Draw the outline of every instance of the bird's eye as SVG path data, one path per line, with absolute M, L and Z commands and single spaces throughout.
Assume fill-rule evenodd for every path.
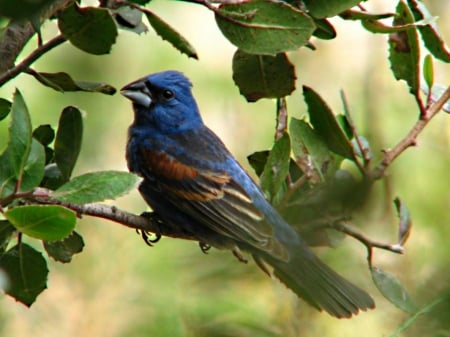
M 162 94 L 163 98 L 167 100 L 169 100 L 173 98 L 174 96 L 173 92 L 171 90 L 167 90 L 167 89 L 162 92 Z

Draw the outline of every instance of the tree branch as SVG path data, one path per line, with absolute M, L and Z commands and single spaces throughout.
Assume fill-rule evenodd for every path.
M 41 197 L 41 195 L 47 195 L 44 189 L 39 188 L 35 192 L 33 197 L 28 200 L 41 204 L 58 205 L 69 209 L 77 213 L 77 216 L 80 218 L 84 215 L 110 220 L 128 227 L 148 233 L 153 233 L 158 236 L 160 235 L 175 238 L 198 241 L 198 238 L 187 232 L 182 228 L 170 223 L 163 223 L 157 215 L 156 213 L 145 213 L 142 215 L 137 215 L 118 209 L 117 207 L 98 203 L 82 204 L 75 204 L 60 201 L 46 197 Z
M 30 21 L 11 21 L 4 30 L 0 38 L 0 79 L 6 77 L 6 72 L 13 68 L 17 58 L 27 43 L 36 32 Z M 74 0 L 56 0 L 41 14 L 40 23 L 41 23 L 53 16 L 55 16 L 57 12 L 72 2 Z M 1 81 L 0 86 L 5 83 L 5 81 Z M 18 75 L 16 74 L 10 79 Z
M 384 151 L 384 156 L 380 163 L 376 167 L 371 174 L 371 178 L 374 180 L 379 179 L 383 177 L 388 166 L 404 151 L 411 146 L 416 145 L 416 140 L 418 136 L 428 124 L 432 118 L 436 116 L 439 111 L 441 110 L 444 105 L 450 98 L 450 85 L 442 96 L 433 104 L 428 108 L 426 112 L 416 123 L 406 136 L 392 149 Z
M 65 42 L 66 40 L 62 35 L 58 35 L 33 51 L 29 56 L 24 59 L 21 63 L 5 72 L 0 76 L 0 86 L 1 86 L 27 69 L 32 63 L 38 59 L 44 54 L 59 45 Z

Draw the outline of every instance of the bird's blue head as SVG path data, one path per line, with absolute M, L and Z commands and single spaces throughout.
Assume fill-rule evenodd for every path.
M 132 101 L 135 114 L 135 125 L 152 127 L 163 133 L 176 133 L 197 128 L 203 124 L 197 105 L 191 91 L 192 84 L 182 73 L 175 71 L 165 71 L 146 76 L 125 86 L 121 90 L 121 94 Z

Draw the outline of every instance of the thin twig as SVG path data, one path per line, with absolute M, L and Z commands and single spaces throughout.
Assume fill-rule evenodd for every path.
M 425 115 L 420 118 L 409 132 L 393 149 L 385 150 L 383 158 L 370 175 L 373 180 L 379 179 L 383 177 L 388 166 L 404 151 L 408 148 L 416 144 L 416 140 L 418 136 L 423 130 L 432 118 L 436 116 L 439 111 L 441 110 L 444 105 L 450 98 L 450 85 L 447 89 L 439 99 L 427 109 Z
M 26 70 L 29 66 L 43 55 L 52 49 L 61 44 L 65 42 L 66 40 L 62 35 L 58 35 L 41 46 L 36 49 L 29 55 L 20 63 L 7 71 L 0 76 L 0 88 L 4 84 L 18 75 L 22 72 Z

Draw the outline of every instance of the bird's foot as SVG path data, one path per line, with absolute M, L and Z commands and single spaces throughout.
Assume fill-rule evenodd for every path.
M 154 224 L 156 225 L 157 229 L 155 233 L 144 230 L 137 229 L 136 232 L 141 235 L 144 241 L 148 246 L 152 246 L 160 240 L 162 236 L 159 229 L 159 223 L 161 223 L 162 222 L 159 216 L 154 212 L 143 212 L 140 216 L 144 217 L 150 220 Z
M 199 242 L 199 246 L 201 250 L 204 254 L 207 254 L 208 252 L 211 248 L 211 246 L 210 245 L 203 242 Z

